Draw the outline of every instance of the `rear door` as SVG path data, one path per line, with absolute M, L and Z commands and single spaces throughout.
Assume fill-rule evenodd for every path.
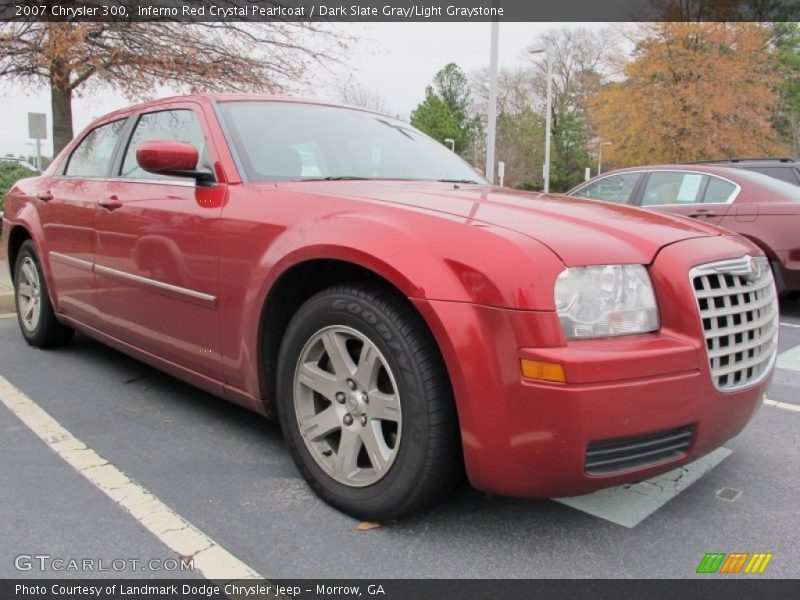
M 125 118 L 100 125 L 88 132 L 74 148 L 56 175 L 44 181 L 37 194 L 41 202 L 40 215 L 47 248 L 47 258 L 54 287 L 53 292 L 59 312 L 89 325 L 96 325 L 99 321 L 93 269 L 94 255 L 94 225 L 96 202 L 106 184 L 127 120 Z
M 732 193 L 738 189 L 736 185 L 719 178 L 698 172 L 677 170 L 655 170 L 650 172 L 642 187 L 638 203 L 642 207 L 692 218 L 715 224 L 719 223 L 729 209 Z
M 176 140 L 194 145 L 200 157 L 200 164 L 214 171 L 215 153 L 201 106 L 186 102 L 136 116 L 130 137 L 116 164 L 113 178 L 104 188 L 98 203 L 96 222 L 97 237 L 96 266 L 98 302 L 103 314 L 104 329 L 114 336 L 149 352 L 217 380 L 222 378 L 220 357 L 219 274 L 220 215 L 227 188 L 224 182 L 199 185 L 193 179 L 170 177 L 149 173 L 140 168 L 135 157 L 137 145 L 149 140 Z

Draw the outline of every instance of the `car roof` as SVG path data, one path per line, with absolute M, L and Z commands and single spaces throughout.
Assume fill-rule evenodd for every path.
M 728 166 L 701 164 L 660 164 L 656 165 L 636 166 L 617 169 L 603 173 L 592 179 L 596 179 L 610 174 L 626 172 L 649 171 L 665 170 L 674 171 L 683 171 L 703 173 L 715 175 L 730 179 L 738 183 L 740 179 L 746 177 L 741 174 L 741 170 Z
M 320 99 L 274 94 L 242 93 L 206 93 L 200 94 L 176 95 L 152 100 L 131 105 L 106 114 L 94 121 L 92 125 L 152 109 L 182 101 L 193 102 L 204 104 L 212 102 L 258 101 L 287 102 L 343 108 L 376 114 L 394 119 L 398 117 L 370 109 Z
M 789 157 L 749 157 L 747 158 L 735 158 L 708 160 L 690 162 L 684 163 L 689 165 L 696 164 L 708 164 L 712 165 L 717 164 L 721 165 L 752 166 L 781 166 L 792 167 L 797 166 L 797 161 Z

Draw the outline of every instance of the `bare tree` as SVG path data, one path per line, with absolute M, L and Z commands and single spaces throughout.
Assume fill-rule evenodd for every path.
M 549 49 L 553 62 L 553 129 L 551 183 L 553 189 L 563 191 L 580 181 L 589 160 L 587 143 L 593 132 L 587 109 L 588 99 L 610 78 L 620 71 L 623 60 L 621 41 L 615 30 L 596 31 L 584 28 L 565 27 L 548 31 L 537 40 L 537 45 Z M 524 53 L 522 66 L 500 70 L 498 74 L 498 95 L 497 158 L 506 162 L 506 180 L 508 184 L 528 187 L 541 185 L 541 175 L 547 73 L 546 54 L 529 55 Z M 472 115 L 487 115 L 488 99 L 488 71 L 482 70 L 470 75 L 473 92 Z M 475 147 L 475 157 L 481 156 L 483 148 Z
M 347 80 L 339 79 L 334 85 L 336 98 L 339 102 L 384 113 L 388 113 L 389 109 L 385 98 L 378 92 L 366 88 L 360 85 L 352 75 Z
M 554 128 L 557 127 L 558 119 L 575 112 L 586 110 L 587 100 L 598 91 L 607 80 L 621 72 L 625 57 L 620 48 L 620 37 L 616 29 L 605 29 L 600 31 L 581 28 L 564 27 L 550 30 L 538 38 L 536 45 L 551 52 L 553 63 L 553 100 Z M 547 63 L 546 54 L 530 55 L 532 87 L 543 111 L 546 95 Z
M 324 64 L 338 59 L 352 41 L 321 25 L 295 22 L 275 23 L 238 23 L 220 22 L 191 24 L 159 22 L 137 23 L 123 22 L 62 22 L 36 23 L 14 22 L 0 24 L 0 75 L 45 86 L 50 89 L 53 118 L 54 153 L 59 151 L 73 138 L 72 99 L 76 93 L 91 91 L 96 86 L 105 84 L 116 87 L 131 97 L 139 96 L 158 85 L 169 84 L 183 91 L 252 91 L 281 92 L 304 80 L 311 64 Z
M 535 187 L 542 184 L 541 167 L 543 157 L 542 141 L 544 137 L 543 116 L 537 114 L 538 103 L 530 67 L 501 68 L 498 73 L 496 152 L 497 159 L 505 163 L 504 184 L 510 187 Z M 488 105 L 488 69 L 483 69 L 470 74 L 473 101 L 469 112 L 481 118 L 484 128 Z M 482 166 L 485 152 L 485 140 L 479 135 L 473 142 L 473 147 L 466 153 L 474 159 L 474 164 Z

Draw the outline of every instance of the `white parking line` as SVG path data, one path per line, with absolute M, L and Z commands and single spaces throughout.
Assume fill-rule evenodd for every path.
M 11 313 L 0 313 L 0 319 L 16 318 L 17 314 L 13 312 Z
M 766 398 L 762 401 L 764 405 L 775 407 L 795 412 L 800 412 L 800 405 L 791 403 L 783 402 L 772 400 Z
M 800 324 L 799 324 L 780 322 L 781 327 L 782 326 L 796 328 L 800 328 Z
M 784 352 L 778 356 L 775 365 L 777 369 L 800 371 L 800 344 Z
M 692 462 L 640 483 L 623 485 L 605 489 L 586 495 L 568 498 L 553 499 L 558 502 L 599 518 L 630 528 L 636 527 L 639 523 L 662 507 L 719 464 L 733 452 L 727 448 L 721 447 Z
M 0 401 L 53 450 L 79 473 L 135 518 L 144 527 L 185 560 L 193 559 L 194 569 L 208 579 L 262 579 L 260 575 L 187 521 L 173 511 L 150 492 L 133 481 L 120 470 L 74 436 L 32 400 L 0 376 Z

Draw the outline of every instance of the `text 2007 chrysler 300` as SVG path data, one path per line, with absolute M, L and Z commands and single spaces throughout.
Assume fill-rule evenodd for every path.
M 762 252 L 747 240 L 714 227 L 627 207 L 492 188 L 451 152 L 403 122 L 377 113 L 305 101 L 257 96 L 193 96 L 161 100 L 109 114 L 76 138 L 41 177 L 20 181 L 7 198 L 4 228 L 22 333 L 30 344 L 49 347 L 69 341 L 74 328 L 211 392 L 266 415 L 278 417 L 295 462 L 313 489 L 331 504 L 360 518 L 387 519 L 417 510 L 441 497 L 465 469 L 473 486 L 496 493 L 534 497 L 573 495 L 648 477 L 709 452 L 739 432 L 756 410 L 770 379 L 776 350 L 778 309 L 773 278 Z

